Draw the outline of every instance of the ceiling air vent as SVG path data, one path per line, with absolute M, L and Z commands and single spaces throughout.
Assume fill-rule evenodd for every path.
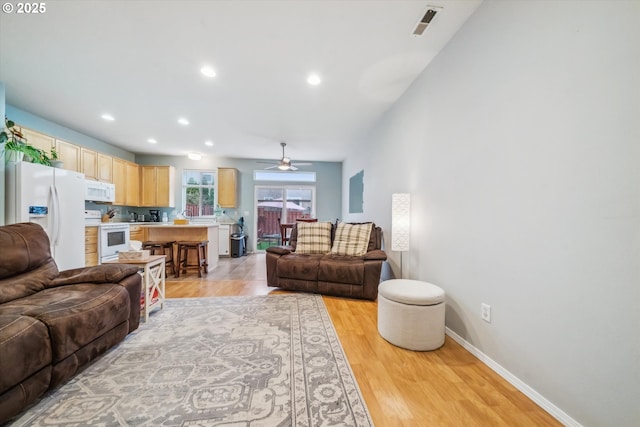
M 435 16 L 442 8 L 441 7 L 429 6 L 426 12 L 422 18 L 418 22 L 412 34 L 416 36 L 421 36 L 424 32 Z

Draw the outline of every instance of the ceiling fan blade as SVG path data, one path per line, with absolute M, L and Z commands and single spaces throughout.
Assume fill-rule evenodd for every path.
M 278 165 L 274 165 L 264 168 L 266 170 L 278 168 Z
M 292 163 L 296 165 L 297 166 L 309 166 L 313 164 L 314 163 L 306 162 L 294 162 Z
M 289 170 L 294 170 L 292 171 L 298 170 L 298 168 L 292 165 L 289 165 Z
M 256 163 L 267 164 L 276 164 L 277 166 L 278 162 L 276 161 L 256 161 Z

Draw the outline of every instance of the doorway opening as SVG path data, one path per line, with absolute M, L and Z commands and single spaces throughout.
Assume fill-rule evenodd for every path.
M 255 205 L 256 212 L 254 216 L 256 220 L 255 228 L 256 232 L 256 251 L 263 251 L 268 247 L 282 244 L 280 223 L 295 223 L 297 219 L 315 218 L 315 186 L 255 186 Z

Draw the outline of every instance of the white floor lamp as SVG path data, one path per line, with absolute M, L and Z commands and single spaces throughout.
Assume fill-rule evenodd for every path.
M 400 252 L 400 278 L 403 279 L 402 269 L 403 265 L 402 258 L 402 252 L 410 250 L 410 193 L 394 193 L 392 196 L 392 245 L 391 250 Z

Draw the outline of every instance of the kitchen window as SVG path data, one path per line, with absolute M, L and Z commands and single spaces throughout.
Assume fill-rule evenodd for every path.
M 215 202 L 215 182 L 216 170 L 183 170 L 183 181 L 182 191 L 183 209 L 188 217 L 205 217 L 214 216 Z

